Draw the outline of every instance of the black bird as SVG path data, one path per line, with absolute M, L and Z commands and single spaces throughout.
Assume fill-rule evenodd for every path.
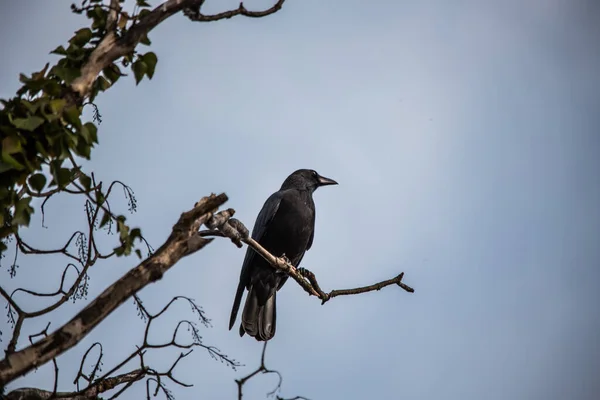
M 312 193 L 321 186 L 338 184 L 334 180 L 320 176 L 316 171 L 308 169 L 299 169 L 286 178 L 280 189 L 268 198 L 258 216 L 252 232 L 252 237 L 274 256 L 279 257 L 286 256 L 293 266 L 298 267 L 305 253 L 311 246 L 314 238 L 315 208 Z M 249 291 L 242 314 L 240 329 L 240 337 L 246 333 L 260 341 L 270 340 L 276 332 L 276 293 L 284 284 L 289 276 L 270 266 L 266 260 L 252 249 L 248 247 L 241 271 L 240 278 L 231 314 L 229 328 L 231 330 L 235 322 L 244 290 Z

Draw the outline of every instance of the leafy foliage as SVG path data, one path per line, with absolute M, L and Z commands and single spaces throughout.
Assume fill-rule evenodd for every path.
M 92 53 L 107 33 L 110 6 L 99 0 L 84 0 L 79 8 L 74 4 L 70 7 L 74 13 L 83 14 L 90 20 L 90 26 L 78 29 L 65 45 L 60 45 L 50 53 L 60 57 L 54 65 L 47 64 L 40 70 L 28 75 L 20 74 L 22 86 L 10 100 L 1 99 L 0 120 L 0 255 L 6 250 L 6 240 L 9 236 L 18 234 L 20 227 L 28 226 L 34 211 L 32 197 L 46 197 L 54 193 L 66 190 L 67 186 L 75 183 L 95 194 L 89 198 L 101 206 L 104 198 L 100 188 L 91 188 L 91 178 L 78 167 L 75 161 L 77 157 L 89 159 L 93 148 L 98 144 L 98 127 L 100 116 L 93 102 L 98 94 L 107 90 L 124 75 L 119 65 L 131 68 L 137 85 L 145 76 L 151 79 L 154 74 L 158 58 L 152 51 L 141 55 L 135 51 L 110 64 L 95 80 L 87 103 L 70 86 L 80 75 Z M 121 244 L 116 253 L 126 255 L 131 253 L 134 240 L 140 237 L 139 229 L 130 229 L 125 224 L 125 216 L 115 217 L 107 213 L 105 217 L 116 222 Z M 140 17 L 148 13 L 149 3 L 138 0 L 136 4 L 136 12 L 132 15 L 119 9 L 114 30 L 119 38 L 137 22 Z M 91 104 L 94 108 L 94 121 L 82 121 L 83 107 Z M 146 35 L 140 43 L 150 45 Z

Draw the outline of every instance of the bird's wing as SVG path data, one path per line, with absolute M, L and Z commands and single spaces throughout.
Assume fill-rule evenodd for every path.
M 314 236 L 314 228 L 309 238 L 307 245 L 306 250 L 309 250 L 311 247 L 313 242 Z
M 256 220 L 252 233 L 252 238 L 257 241 L 261 239 L 265 232 L 268 225 L 273 218 L 276 214 L 279 207 L 285 191 L 278 191 L 273 194 L 267 199 L 262 208 Z M 254 250 L 252 253 L 255 254 Z
M 313 243 L 314 235 L 314 228 L 316 216 L 316 211 L 314 211 L 314 207 L 313 207 L 312 226 L 312 231 L 307 244 L 306 250 L 309 250 L 311 247 Z
M 280 190 L 269 197 L 264 204 L 256 220 L 252 233 L 252 238 L 259 243 L 266 231 L 267 226 L 276 214 L 281 202 L 283 193 Z M 234 325 L 241 302 L 242 294 L 250 281 L 252 274 L 252 268 L 254 257 L 259 255 L 252 248 L 248 247 L 246 253 L 240 274 L 240 278 L 230 318 L 230 323 L 229 330 Z
M 260 242 L 266 231 L 267 227 L 278 211 L 283 195 L 283 191 L 278 191 L 273 194 L 267 199 L 257 217 L 251 236 L 255 241 Z M 252 248 L 248 247 L 242 267 L 240 278 L 240 284 L 243 280 L 245 287 L 249 282 L 249 280 L 254 257 L 256 256 L 260 257 Z

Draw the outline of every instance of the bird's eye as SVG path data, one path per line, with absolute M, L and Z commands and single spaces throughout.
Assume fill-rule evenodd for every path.
M 318 175 L 316 171 L 314 170 L 312 170 L 312 173 L 313 177 L 317 177 Z

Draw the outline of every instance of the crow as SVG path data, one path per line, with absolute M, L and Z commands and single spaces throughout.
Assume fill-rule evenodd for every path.
M 287 258 L 293 266 L 298 267 L 305 253 L 313 244 L 315 219 L 315 207 L 312 194 L 319 186 L 336 185 L 336 181 L 319 175 L 316 171 L 309 169 L 299 169 L 287 177 L 283 183 L 280 190 L 271 195 L 266 201 L 256 220 L 251 236 L 274 256 Z M 276 293 L 284 284 L 288 278 L 287 274 L 275 269 L 260 255 L 248 246 L 241 270 L 239 283 L 231 313 L 229 328 L 230 331 L 235 323 L 244 290 L 248 289 L 248 293 L 242 315 L 239 332 L 241 337 L 246 333 L 259 341 L 268 341 L 275 335 L 276 325 Z

